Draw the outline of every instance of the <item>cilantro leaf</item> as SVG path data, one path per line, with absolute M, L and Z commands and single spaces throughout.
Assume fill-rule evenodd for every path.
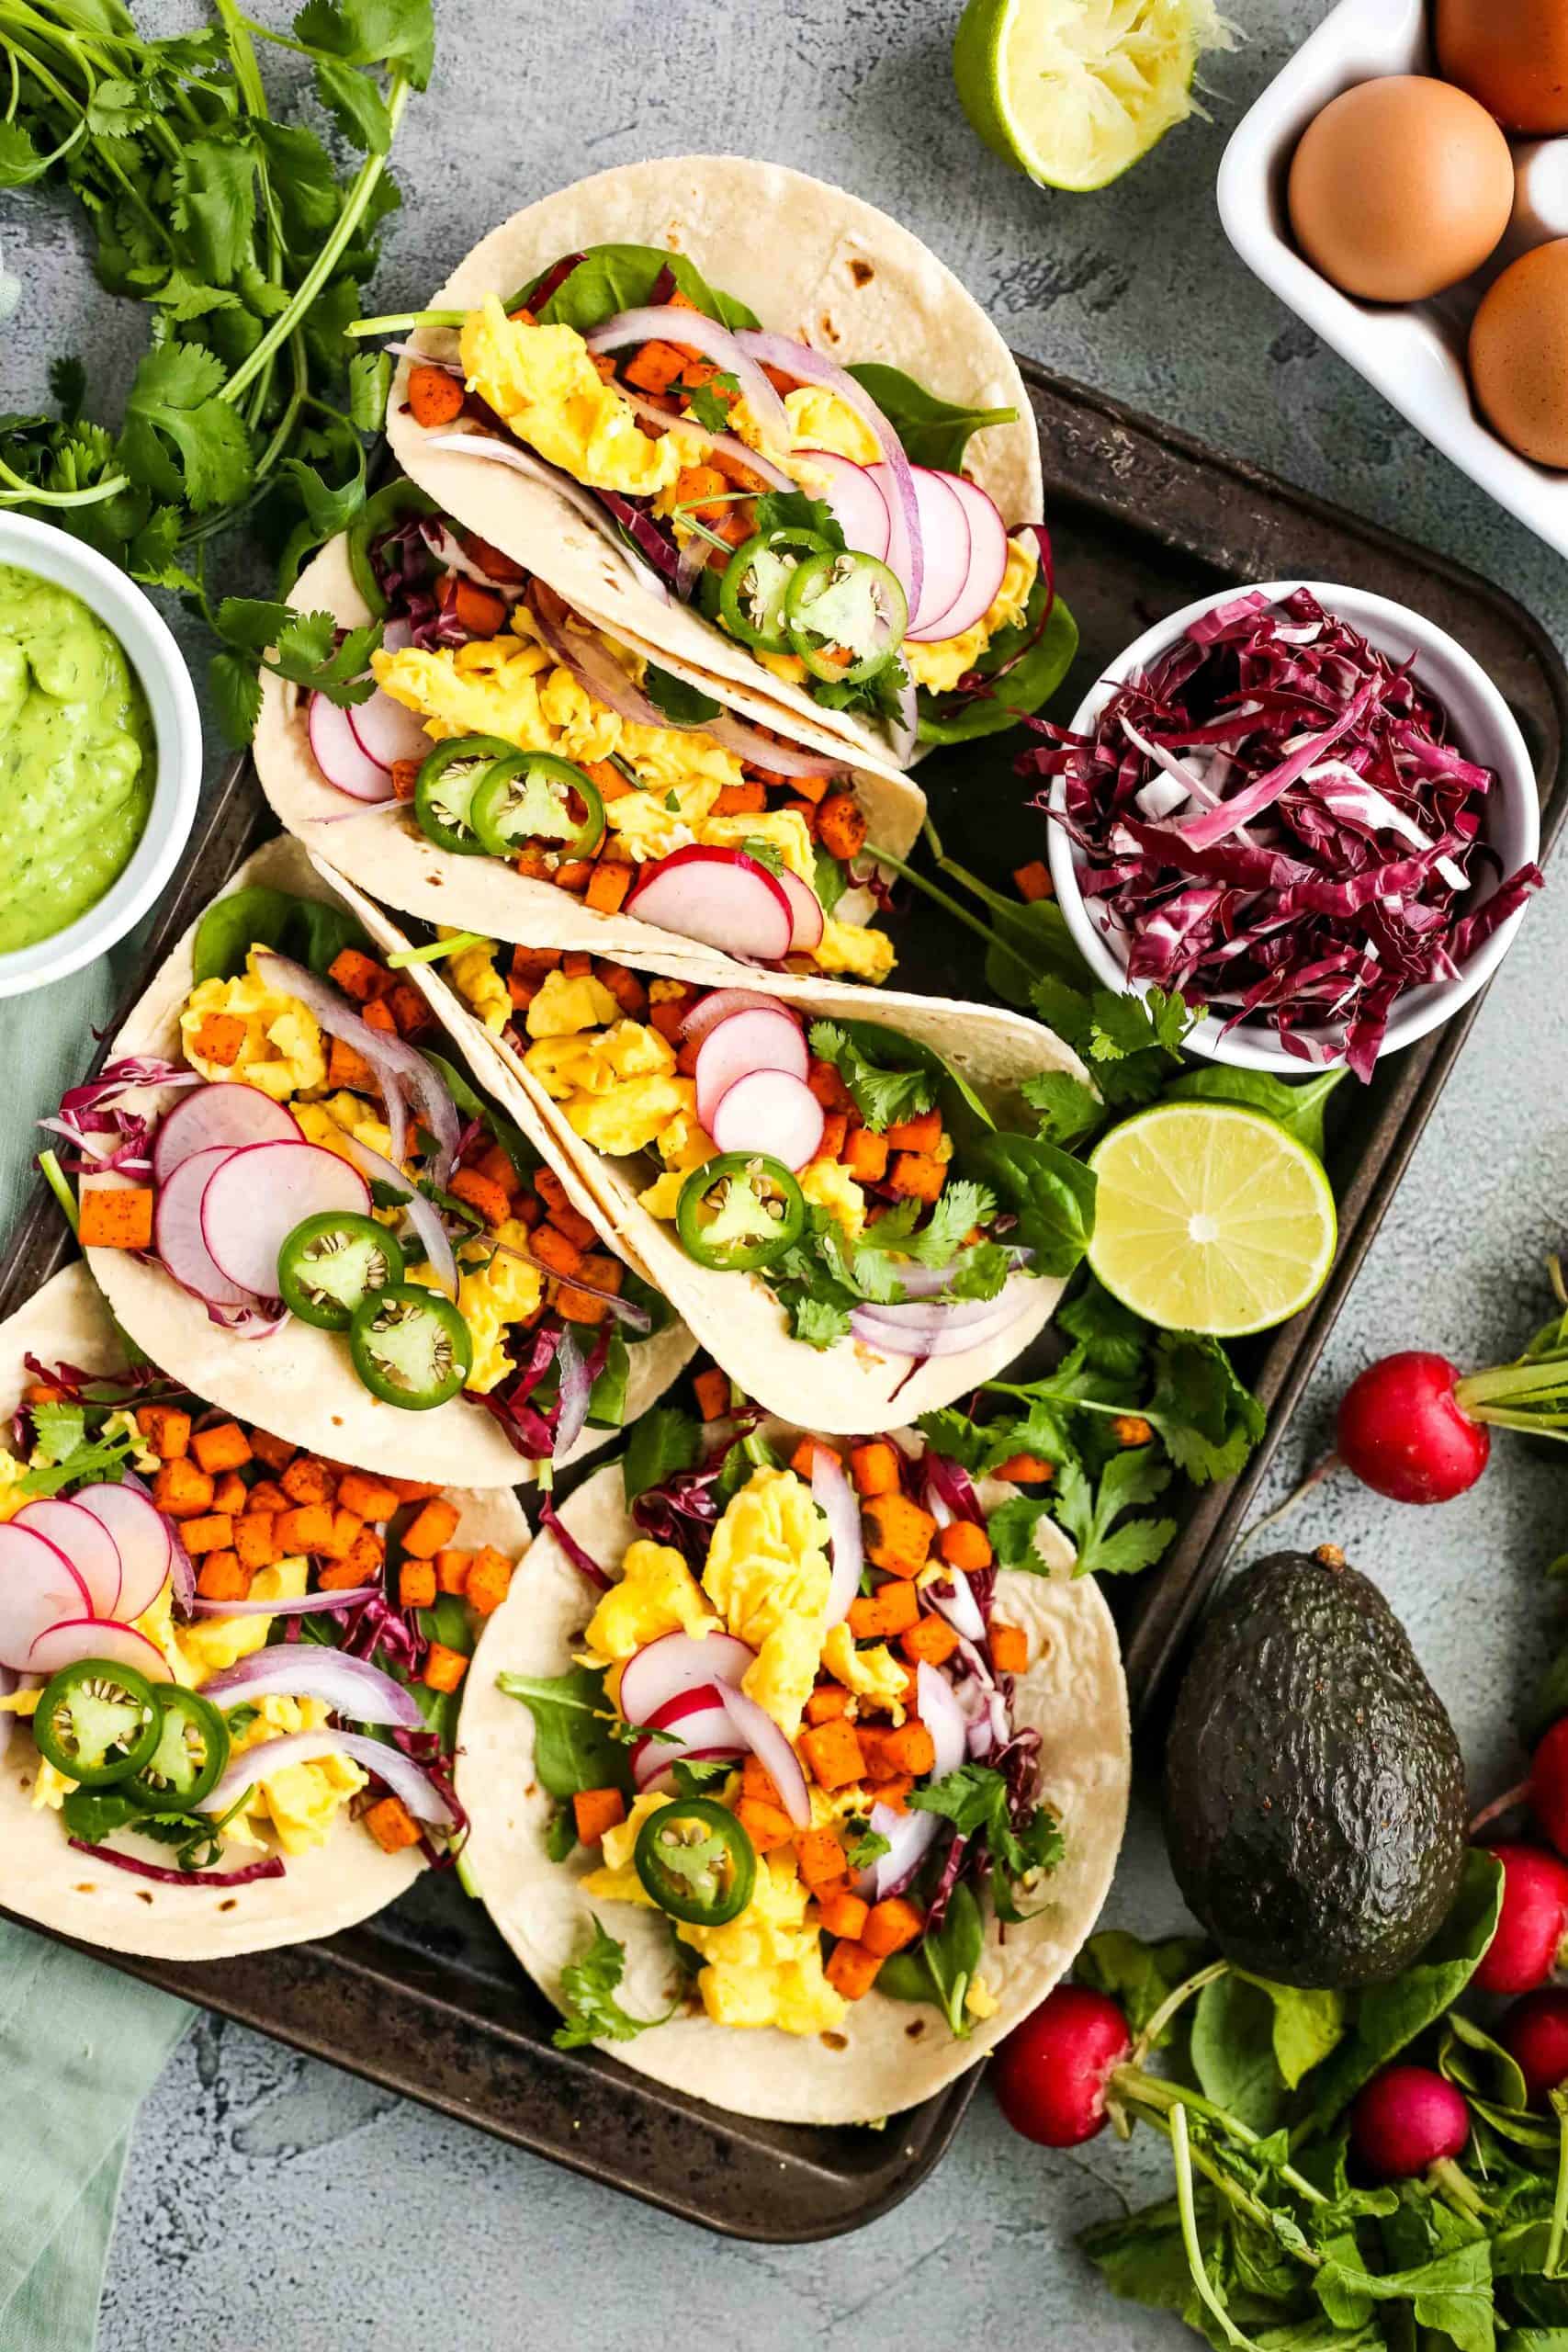
M 261 709 L 262 692 L 257 664 L 240 653 L 227 649 L 212 656 L 209 667 L 209 683 L 226 741 L 238 749 L 250 741 Z
M 250 485 L 254 469 L 249 433 L 236 409 L 218 397 L 226 375 L 217 355 L 197 345 L 167 343 L 147 353 L 139 367 L 129 395 L 119 447 L 121 460 L 131 478 L 164 496 L 185 499 L 197 513 L 240 499 Z
M 743 838 L 738 845 L 741 852 L 773 875 L 781 875 L 784 870 L 784 861 L 781 852 L 773 843 L 761 837 L 750 836 Z
M 1055 1488 L 1055 1515 L 1073 1539 L 1078 1552 L 1074 1575 L 1134 1573 L 1155 1563 L 1163 1554 L 1178 1530 L 1174 1519 L 1130 1519 L 1118 1528 L 1114 1524 L 1123 1514 L 1157 1498 L 1170 1483 L 1171 1471 L 1152 1445 L 1122 1451 L 1107 1461 L 1096 1487 L 1078 1461 L 1065 1461 L 1059 1467 Z
M 855 1841 L 846 1849 L 849 1867 L 857 1871 L 866 1870 L 876 1860 L 891 1851 L 891 1841 L 883 1834 L 871 1829 L 865 1821 L 857 1819 L 849 1824 Z
M 1156 1428 L 1174 1463 L 1197 1484 L 1234 1476 L 1243 1465 L 1267 1426 L 1264 1410 L 1238 1378 L 1222 1344 L 1207 1335 L 1168 1333 L 1160 1335 L 1156 1347 L 1156 1384 L 1151 1402 L 1142 1410 Z
M 293 36 L 309 49 L 355 66 L 384 65 L 400 69 L 417 90 L 426 88 L 433 64 L 434 30 L 432 0 L 307 0 L 293 20 Z
M 710 380 L 691 390 L 686 401 L 687 413 L 706 431 L 716 434 L 728 433 L 730 403 L 739 399 L 740 389 L 738 379 L 731 373 L 720 370 Z
M 1148 1326 L 1091 1276 L 1057 1312 L 1056 1326 L 1081 1347 L 1084 1361 L 1094 1370 L 1127 1385 L 1141 1380 L 1152 1334 Z
M 344 138 L 356 149 L 378 154 L 387 153 L 391 142 L 391 124 L 388 110 L 373 79 L 333 58 L 321 58 L 314 66 L 317 94 Z
M 86 389 L 86 372 L 83 361 L 75 355 L 62 355 L 51 362 L 48 372 L 50 390 L 67 424 L 74 424 L 79 416 L 85 401 Z
M 28 1472 L 19 1483 L 19 1490 L 33 1498 L 55 1495 L 64 1487 L 103 1478 L 118 1481 L 135 1445 L 129 1430 L 111 1437 L 88 1435 L 85 1410 L 78 1403 L 44 1403 L 29 1409 L 35 1438 Z
M 645 665 L 642 686 L 649 699 L 677 727 L 699 725 L 722 716 L 722 704 L 692 684 L 649 661 Z
M 234 139 L 197 138 L 185 143 L 174 170 L 173 225 L 182 233 L 198 278 L 223 288 L 232 285 L 252 250 L 256 222 L 256 156 L 249 142 Z
M 1021 1092 L 1040 1114 L 1039 1132 L 1042 1138 L 1063 1147 L 1074 1146 L 1095 1128 L 1105 1115 L 1105 1106 L 1093 1088 L 1065 1071 L 1047 1071 L 1032 1074 L 1024 1080 Z
M 1116 1060 L 1157 1047 L 1174 1059 L 1197 1017 L 1179 994 L 1152 987 L 1143 995 L 1098 990 L 1093 997 L 1089 1055 L 1093 1060 Z
M 875 1132 L 921 1114 L 936 1105 L 938 1083 L 935 1074 L 924 1066 L 887 1069 L 872 1062 L 839 1023 L 819 1021 L 813 1023 L 809 1034 L 812 1056 L 837 1068 L 867 1126 Z M 901 1041 L 890 1035 L 889 1043 L 895 1049 Z
M 1060 1862 L 1066 1849 L 1060 1826 L 1046 1805 L 1034 1805 L 1015 1819 L 1006 1775 L 994 1766 L 973 1762 L 960 1766 L 942 1779 L 911 1792 L 906 1802 L 910 1808 L 934 1813 L 953 1822 L 956 1834 L 983 1840 L 992 1866 L 992 1896 L 1000 1917 L 1013 1922 L 1021 1918 L 1014 1892 L 1020 1883 L 1051 1872 Z
M 820 1351 L 829 1349 L 849 1336 L 851 1308 L 847 1302 L 801 1290 L 796 1284 L 781 1287 L 781 1296 L 790 1311 L 792 1336 Z
M 661 2017 L 637 2019 L 626 2011 L 615 1996 L 625 1973 L 626 1946 L 609 1935 L 596 1916 L 592 1914 L 593 1937 L 585 1953 L 562 1969 L 558 1996 L 564 2020 L 552 2036 L 556 2048 L 569 2050 L 599 2041 L 624 2041 L 667 2021 L 677 2012 L 678 2003 Z
M 802 491 L 784 492 L 770 491 L 757 500 L 754 510 L 754 531 L 764 534 L 784 529 L 803 529 L 815 532 L 836 550 L 847 546 L 842 530 L 827 502 L 812 499 Z

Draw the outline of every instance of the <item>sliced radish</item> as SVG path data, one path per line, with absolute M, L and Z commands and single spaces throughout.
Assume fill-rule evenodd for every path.
M 804 1167 L 819 1151 L 825 1128 L 825 1113 L 807 1084 L 791 1074 L 775 1070 L 757 1070 L 736 1080 L 724 1093 L 710 1121 L 703 1121 L 719 1151 L 763 1153 L 793 1171 Z
M 398 760 L 423 761 L 432 748 L 432 740 L 426 732 L 423 718 L 379 688 L 365 703 L 350 707 L 347 714 L 351 729 L 364 755 L 389 771 Z
M 877 476 L 886 472 L 886 467 L 865 468 L 835 452 L 813 448 L 797 451 L 795 457 L 827 478 L 820 487 L 812 486 L 828 505 L 842 529 L 847 547 L 886 562 L 892 532 L 892 524 L 887 500 Z
M 684 1015 L 679 1033 L 682 1042 L 701 1043 L 711 1029 L 732 1013 L 750 1009 L 786 1012 L 785 1008 L 777 997 L 742 989 L 718 989 L 701 997 Z
M 260 1144 L 229 1154 L 211 1173 L 201 1197 L 201 1237 L 220 1273 L 260 1297 L 276 1297 L 278 1251 L 289 1233 L 305 1217 L 333 1212 L 369 1213 L 370 1189 L 355 1169 L 326 1148 L 301 1142 Z
M 87 1591 L 93 1613 L 107 1617 L 118 1616 L 122 1581 L 119 1550 L 109 1529 L 88 1510 L 73 1501 L 50 1497 L 27 1505 L 11 1522 L 42 1537 L 62 1554 Z
M 114 1614 L 134 1622 L 156 1602 L 174 1567 L 174 1546 L 169 1526 L 148 1495 L 127 1484 L 113 1485 L 105 1483 L 80 1488 L 73 1501 L 102 1523 L 115 1541 L 120 1562 L 120 1596 Z
M 154 1212 L 153 1246 L 165 1269 L 177 1283 L 210 1306 L 228 1308 L 257 1306 L 257 1295 L 227 1278 L 217 1266 L 206 1246 L 201 1228 L 201 1204 L 208 1182 L 221 1163 L 234 1156 L 233 1147 L 216 1145 L 182 1160 L 158 1192 Z
M 815 892 L 789 869 L 783 869 L 778 877 L 791 904 L 793 922 L 790 953 L 809 953 L 820 944 L 825 927 L 824 910 Z
M 634 1786 L 637 1794 L 659 1790 L 672 1778 L 673 1760 L 694 1765 L 712 1763 L 739 1764 L 744 1752 L 735 1742 L 730 1729 L 728 1745 L 711 1748 L 694 1747 L 679 1750 L 665 1747 L 658 1749 L 659 1759 L 650 1768 L 648 1778 L 639 1781 L 634 1772 Z
M 203 1085 L 183 1097 L 161 1121 L 152 1145 L 152 1174 L 157 1184 L 165 1184 L 181 1162 L 199 1152 L 220 1146 L 233 1149 L 259 1142 L 301 1140 L 300 1130 L 290 1113 L 255 1087 L 240 1080 Z
M 623 1668 L 619 1693 L 620 1710 L 630 1723 L 651 1724 L 656 1712 L 672 1699 L 718 1682 L 738 1684 L 755 1659 L 755 1651 L 737 1637 L 718 1631 L 701 1637 L 674 1632 L 643 1645 Z
M 1007 567 L 1009 546 L 1007 528 L 1000 513 L 987 493 L 961 475 L 946 474 L 937 477 L 964 509 L 969 531 L 968 571 L 962 589 L 945 611 L 924 616 L 906 633 L 916 641 L 931 641 L 956 637 L 974 627 L 992 606 L 1001 587 Z
M 942 616 L 964 591 L 970 564 L 968 510 L 952 491 L 948 477 L 922 467 L 911 469 L 919 506 L 924 568 L 919 603 L 912 599 L 907 635 L 914 637 Z M 891 485 L 881 468 L 872 469 L 886 493 L 891 495 Z
M 796 1019 L 781 1009 L 751 1009 L 732 1015 L 708 1032 L 698 1051 L 694 1069 L 699 1119 L 704 1129 L 713 1135 L 713 1117 L 726 1091 L 739 1079 L 757 1071 L 781 1071 L 804 1081 L 809 1068 L 809 1057 L 804 1034 Z
M 773 1779 L 786 1814 L 797 1827 L 809 1828 L 811 1821 L 811 1800 L 804 1771 L 786 1734 L 764 1709 L 742 1691 L 725 1688 L 721 1692 L 722 1702 L 739 1735 Z
M 85 1618 L 62 1620 L 51 1625 L 34 1641 L 28 1660 L 28 1671 L 50 1677 L 83 1660 L 100 1659 L 128 1667 L 156 1681 L 174 1679 L 170 1668 L 160 1648 L 129 1623 L 111 1620 Z
M 771 872 L 740 850 L 693 844 L 678 849 L 648 868 L 626 902 L 626 914 L 727 952 L 771 963 L 786 956 L 794 925 L 789 899 Z
M 633 1781 L 639 1792 L 665 1775 L 676 1761 L 696 1753 L 714 1755 L 739 1755 L 743 1749 L 723 1702 L 722 1685 L 711 1682 L 682 1693 L 665 1702 L 649 1720 L 649 1729 L 677 1735 L 675 1739 L 643 1738 L 630 1752 Z
M 308 710 L 308 734 L 312 755 L 324 781 L 355 799 L 370 803 L 384 802 L 395 797 L 389 768 L 371 757 L 363 748 L 345 710 L 319 691 L 311 695 Z
M 85 1583 L 62 1553 L 42 1536 L 19 1528 L 14 1521 L 0 1526 L 0 1664 L 27 1672 L 31 1646 L 44 1631 L 60 1620 L 89 1615 L 93 1605 Z

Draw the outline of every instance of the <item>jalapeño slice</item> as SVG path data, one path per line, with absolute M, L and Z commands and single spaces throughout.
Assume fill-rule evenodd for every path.
M 195 1691 L 172 1683 L 160 1689 L 156 1695 L 159 1716 L 158 1736 L 151 1756 L 127 1781 L 127 1792 L 149 1809 L 188 1812 L 197 1808 L 216 1786 L 230 1760 L 231 1736 L 220 1709 Z
M 443 1295 L 417 1284 L 397 1283 L 367 1296 L 354 1312 L 349 1327 L 350 1352 L 358 1377 L 374 1396 L 405 1409 L 425 1411 L 446 1402 L 460 1391 L 472 1365 L 472 1341 L 468 1328 L 456 1306 Z
M 434 844 L 460 855 L 490 854 L 472 823 L 472 802 L 494 763 L 512 763 L 519 756 L 515 746 L 499 738 L 477 735 L 452 738 L 437 745 L 422 763 L 414 785 L 413 811 L 421 829 Z
M 319 1329 L 347 1330 L 355 1311 L 367 1297 L 403 1282 L 405 1261 L 400 1244 L 389 1229 L 366 1215 L 350 1212 L 326 1212 L 304 1219 L 287 1235 L 279 1250 L 277 1271 L 279 1295 L 293 1314 Z
M 677 1799 L 648 1816 L 635 1844 L 633 1860 L 638 1879 L 652 1901 L 671 1917 L 694 1926 L 721 1926 L 738 1917 L 750 1901 L 755 1881 L 756 1851 L 749 1834 L 735 1815 L 716 1802 L 700 1798 Z
M 821 534 L 800 527 L 783 527 L 756 535 L 745 541 L 731 558 L 722 576 L 719 602 L 720 615 L 733 636 L 760 650 L 777 654 L 792 651 L 785 614 L 786 597 L 797 567 L 833 552 Z
M 790 649 L 805 662 L 811 674 L 828 683 L 856 684 L 877 674 L 891 661 L 905 634 L 908 619 L 908 603 L 901 582 L 886 564 L 860 550 L 840 550 L 815 556 L 795 567 L 786 584 L 784 616 Z
M 677 1234 L 689 1257 L 700 1265 L 717 1272 L 754 1271 L 773 1261 L 798 1238 L 806 1226 L 806 1200 L 795 1176 L 779 1161 L 757 1153 L 728 1153 L 712 1159 L 689 1175 L 676 1202 Z
M 515 751 L 509 758 L 494 760 L 473 788 L 467 821 L 486 852 L 509 860 L 529 840 L 558 842 L 567 858 L 586 858 L 597 848 L 604 831 L 604 801 L 597 786 L 580 768 L 550 753 Z M 581 819 L 574 812 L 578 805 L 584 811 Z
M 370 496 L 349 528 L 347 551 L 352 575 L 373 617 L 385 618 L 390 607 L 370 558 L 370 549 L 385 534 L 417 516 L 439 513 L 434 501 L 406 478 L 400 478 Z
M 62 1669 L 45 1687 L 32 1720 L 35 1741 L 40 1752 L 60 1773 L 85 1787 L 106 1786 L 122 1780 L 142 1769 L 158 1746 L 161 1724 L 158 1700 L 152 1683 L 136 1670 L 105 1660 L 85 1659 Z

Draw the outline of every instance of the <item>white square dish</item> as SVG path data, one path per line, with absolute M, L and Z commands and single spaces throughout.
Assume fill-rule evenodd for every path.
M 1481 271 L 1427 303 L 1387 307 L 1362 302 L 1339 291 L 1299 254 L 1290 235 L 1285 198 L 1289 164 L 1299 138 L 1320 109 L 1343 90 L 1377 74 L 1434 72 L 1424 0 L 1341 0 L 1253 105 L 1228 141 L 1218 175 L 1216 201 L 1231 244 L 1249 268 L 1456 465 L 1561 554 L 1568 554 L 1568 477 L 1517 455 L 1484 424 L 1471 397 L 1463 359 L 1470 322 L 1487 285 L 1520 250 L 1548 235 L 1568 232 L 1568 220 L 1516 224 Z M 1514 142 L 1517 163 L 1550 148 L 1568 156 L 1568 142 Z M 1553 171 L 1534 175 L 1538 187 L 1558 177 Z

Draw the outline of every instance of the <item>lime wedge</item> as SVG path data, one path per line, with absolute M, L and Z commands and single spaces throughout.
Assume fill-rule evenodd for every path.
M 1213 0 L 968 0 L 953 42 L 953 69 L 958 96 L 974 128 L 993 151 L 1038 184 L 1081 192 L 1108 186 L 1198 107 L 1190 93 L 1199 57 L 1207 49 L 1230 47 L 1233 36 Z
M 1337 1228 L 1333 1195 L 1320 1161 L 1277 1123 L 1258 1112 L 1219 1102 L 1190 1101 L 1157 1104 L 1116 1126 L 1097 1148 L 1089 1162 L 1098 1181 L 1095 1229 L 1088 1259 L 1099 1280 L 1122 1303 L 1156 1326 L 1226 1337 L 1269 1329 L 1303 1307 L 1319 1292 L 1333 1261 Z

